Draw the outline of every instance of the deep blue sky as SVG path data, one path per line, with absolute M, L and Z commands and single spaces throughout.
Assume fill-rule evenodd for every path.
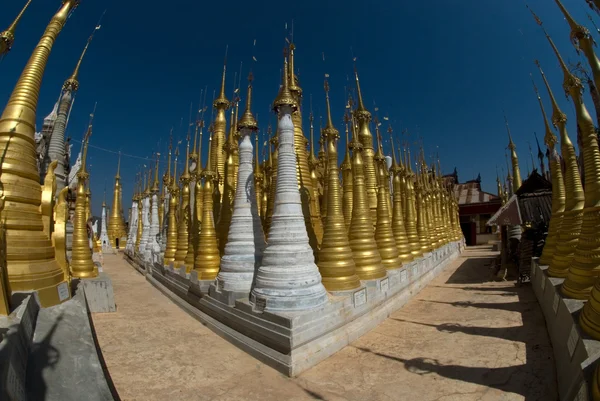
M 526 174 L 529 157 L 528 141 L 536 152 L 533 131 L 543 138 L 543 123 L 528 73 L 533 72 L 549 114 L 550 104 L 532 60 L 539 58 L 563 110 L 568 114 L 571 137 L 575 140 L 574 109 L 563 95 L 561 70 L 546 40 L 522 1 L 488 0 L 387 1 L 381 2 L 319 0 L 264 3 L 234 0 L 225 2 L 83 0 L 59 36 L 47 65 L 38 106 L 38 131 L 59 95 L 63 81 L 69 76 L 85 43 L 103 10 L 107 11 L 80 72 L 80 85 L 67 133 L 77 140 L 83 135 L 94 102 L 98 102 L 91 144 L 144 158 L 159 149 L 164 155 L 169 131 L 173 125 L 179 138 L 184 138 L 191 101 L 196 109 L 202 87 L 209 86 L 209 99 L 220 82 L 225 46 L 229 45 L 227 93 L 231 99 L 234 73 L 243 61 L 243 91 L 253 53 L 258 62 L 254 64 L 254 113 L 258 113 L 261 130 L 276 119 L 268 108 L 277 93 L 285 39 L 294 20 L 294 40 L 297 46 L 296 65 L 305 96 L 303 105 L 306 135 L 310 93 L 318 127 L 318 116 L 324 113 L 323 76 L 329 73 L 334 121 L 339 130 L 343 130 L 344 87 L 352 84 L 353 54 L 357 61 L 365 103 L 372 112 L 376 101 L 381 118 L 387 114 L 398 132 L 407 127 L 413 141 L 422 136 L 428 156 L 439 150 L 444 172 L 450 172 L 456 165 L 461 182 L 475 177 L 480 171 L 485 191 L 495 192 L 496 165 L 503 166 L 507 138 L 502 109 L 506 111 L 520 158 L 522 174 Z M 60 6 L 60 0 L 34 0 L 17 30 L 15 46 L 0 64 L 0 103 L 5 104 L 20 73 L 53 13 Z M 110 204 L 118 155 L 91 148 L 89 152 L 94 213 L 99 215 L 105 183 Z M 557 6 L 550 0 L 529 0 L 529 5 L 537 12 L 566 60 L 580 60 L 569 41 L 569 28 Z M 145 161 L 126 157 L 122 158 L 123 196 L 125 212 L 130 205 L 135 171 Z M 563 0 L 576 20 L 592 29 L 586 13 L 600 21 L 583 0 Z M 9 0 L 2 8 L 0 31 L 10 23 L 26 0 Z M 590 112 L 595 116 L 593 105 L 588 101 Z

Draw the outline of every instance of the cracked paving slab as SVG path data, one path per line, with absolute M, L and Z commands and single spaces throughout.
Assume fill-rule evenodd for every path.
M 489 267 L 496 254 L 487 247 L 470 248 L 409 302 L 376 328 L 336 354 L 296 378 L 288 378 L 253 358 L 213 333 L 170 301 L 117 255 L 105 255 L 105 270 L 112 278 L 117 306 L 117 313 L 93 315 L 98 340 L 110 374 L 122 400 L 215 400 L 219 401 L 248 400 L 273 401 L 286 400 L 371 401 L 450 401 L 557 400 L 554 360 L 543 317 L 530 287 L 516 287 L 513 282 L 489 282 Z

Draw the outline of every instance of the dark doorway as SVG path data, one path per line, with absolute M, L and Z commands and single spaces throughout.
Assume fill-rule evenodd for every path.
M 115 238 L 116 249 L 120 249 L 119 246 L 119 238 Z
M 476 224 L 473 222 L 466 222 L 460 224 L 466 243 L 467 246 L 471 246 L 476 245 Z

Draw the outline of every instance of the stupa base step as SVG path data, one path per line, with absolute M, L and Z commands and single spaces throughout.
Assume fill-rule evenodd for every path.
M 116 312 L 116 305 L 115 303 L 112 282 L 109 276 L 105 273 L 101 272 L 98 277 L 89 279 L 75 280 L 72 283 L 73 287 L 82 286 L 90 312 L 97 313 L 103 313 Z
M 168 268 L 154 269 L 152 275 L 146 275 L 147 280 L 164 293 L 186 311 L 218 334 L 265 363 L 289 376 L 295 376 L 324 360 L 372 329 L 403 305 L 443 270 L 448 263 L 458 257 L 463 248 L 462 242 L 451 242 L 397 269 L 388 271 L 387 277 L 377 280 L 363 281 L 360 288 L 351 292 L 329 294 L 330 301 L 325 306 L 308 312 L 278 313 L 263 312 L 260 305 L 250 305 L 247 294 L 238 294 L 222 290 L 218 291 L 217 283 L 194 280 L 194 273 L 184 276 Z
M 531 277 L 532 287 L 545 318 L 547 330 L 552 344 L 556 368 L 559 394 L 561 400 L 569 401 L 582 400 L 592 400 L 592 391 L 594 387 L 594 371 L 599 364 L 600 354 L 600 342 L 591 338 L 582 330 L 579 324 L 579 316 L 586 301 L 564 298 L 560 289 L 565 279 L 549 277 L 547 273 L 549 267 L 539 265 L 539 258 L 532 258 Z

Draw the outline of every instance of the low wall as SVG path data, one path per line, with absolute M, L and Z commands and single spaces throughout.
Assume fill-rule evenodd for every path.
M 232 304 L 226 298 L 215 293 L 216 286 L 196 280 L 194 272 L 186 274 L 184 268 L 177 271 L 170 267 L 154 266 L 141 262 L 134 256 L 126 256 L 126 260 L 145 275 L 146 279 L 186 311 L 221 336 L 258 359 L 289 376 L 295 376 L 330 356 L 375 327 L 414 296 L 445 268 L 447 264 L 459 256 L 464 247 L 463 242 L 452 242 L 398 269 L 388 271 L 387 278 L 362 282 L 361 288 L 350 293 L 330 295 L 330 302 L 321 308 L 307 312 L 290 314 L 255 311 L 249 303 L 248 296 L 236 299 Z
M 531 275 L 532 287 L 544 315 L 549 336 L 552 343 L 556 367 L 559 395 L 561 401 L 579 401 L 592 400 L 592 380 L 596 362 L 600 356 L 600 342 L 589 337 L 579 326 L 579 316 L 586 301 L 564 298 L 559 290 L 565 279 L 548 277 L 547 272 L 548 266 L 539 266 L 539 258 L 532 258 Z

